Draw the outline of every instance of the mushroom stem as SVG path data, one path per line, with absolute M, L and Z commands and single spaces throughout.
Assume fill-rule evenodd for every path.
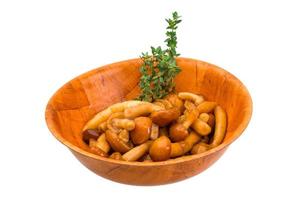
M 127 161 L 135 161 L 142 157 L 146 152 L 148 152 L 149 149 L 152 142 L 153 141 L 149 141 L 133 148 L 129 151 L 127 153 L 123 154 L 122 158 Z
M 189 134 L 187 129 L 181 124 L 179 123 L 175 123 L 174 125 L 173 123 L 169 130 L 169 135 L 170 139 L 174 142 L 178 142 L 184 140 L 188 135 Z
M 171 153 L 170 157 L 172 158 L 176 157 L 181 156 L 188 152 L 193 148 L 194 144 L 195 144 L 200 141 L 200 136 L 194 132 L 191 132 L 185 140 L 180 142 L 172 143 L 171 146 Z
M 150 136 L 150 139 L 153 140 L 157 139 L 159 135 L 159 126 L 153 123 L 152 124 Z
M 119 128 L 118 129 L 115 125 L 114 127 L 113 120 L 118 119 L 124 118 L 124 113 L 122 112 L 117 112 L 115 113 L 114 113 L 108 118 L 107 123 L 107 128 L 115 132 L 119 132 L 120 131 Z
M 214 111 L 214 110 L 217 105 L 217 103 L 215 102 L 207 101 L 203 101 L 202 103 L 197 106 L 198 111 L 201 113 L 209 113 L 213 111 Z
M 129 132 L 125 129 L 124 129 L 120 131 L 118 135 L 118 136 L 122 141 L 126 143 L 129 142 Z
M 171 143 L 171 150 L 170 157 L 173 158 L 178 157 L 184 154 L 184 147 L 185 143 L 183 142 L 178 142 L 174 143 Z
M 131 101 L 127 101 L 120 103 L 115 104 L 98 113 L 91 119 L 87 122 L 83 129 L 83 131 L 87 129 L 96 129 L 100 123 L 104 122 L 105 121 L 109 118 L 112 113 L 119 112 L 123 112 L 124 110 L 125 109 L 134 106 L 146 103 L 142 101 L 133 100 Z
M 215 117 L 215 129 L 212 141 L 211 146 L 214 147 L 222 143 L 223 140 L 225 136 L 225 134 L 227 123 L 226 114 L 225 110 L 224 110 L 219 106 L 217 106 L 214 111 Z
M 113 120 L 112 118 L 111 124 L 115 127 L 121 129 L 125 129 L 129 131 L 133 130 L 135 128 L 135 124 L 133 120 L 126 119 L 122 119 L 114 118 Z
M 186 113 L 186 117 L 182 124 L 187 130 L 194 122 L 198 117 L 199 115 L 199 113 L 197 109 L 192 109 L 194 110 L 191 110 Z
M 100 148 L 100 149 L 106 153 L 108 153 L 110 149 L 110 145 L 109 144 L 106 140 L 105 134 L 103 134 L 97 139 L 97 143 L 96 146 Z
M 107 121 L 105 121 L 101 123 L 98 125 L 98 130 L 104 132 L 107 130 Z
M 151 113 L 155 111 L 162 110 L 163 108 L 157 105 L 150 103 L 146 103 L 125 109 L 124 113 L 125 117 L 125 118 L 132 119 L 141 116 L 149 115 Z
M 164 105 L 164 108 L 169 109 L 173 107 L 173 106 L 168 100 L 164 99 L 156 99 L 155 103 L 156 102 L 158 102 Z
M 203 96 L 197 95 L 192 93 L 186 92 L 180 92 L 182 93 L 178 93 L 178 97 L 183 100 L 189 100 L 193 101 L 196 105 L 198 105 L 204 101 L 204 100 Z

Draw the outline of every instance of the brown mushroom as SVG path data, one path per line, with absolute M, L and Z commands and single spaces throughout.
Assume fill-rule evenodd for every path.
M 171 145 L 171 153 L 170 157 L 172 158 L 176 157 L 181 156 L 188 152 L 192 149 L 193 145 L 200 141 L 200 136 L 194 132 L 192 131 L 184 141 L 173 143 Z
M 211 130 L 211 127 L 205 122 L 199 119 L 196 119 L 192 125 L 191 127 L 200 135 L 202 136 L 206 136 L 206 135 L 210 134 Z
M 184 153 L 185 153 L 189 152 L 196 143 L 200 141 L 201 138 L 202 137 L 198 135 L 198 134 L 193 131 L 192 130 L 188 137 L 184 140 L 185 144 L 184 149 Z
M 156 111 L 155 111 L 151 113 L 150 117 L 154 123 L 161 127 L 167 126 L 169 124 L 173 121 L 177 119 L 180 115 L 180 112 L 178 108 L 171 108 L 171 109 Z
M 170 158 L 171 148 L 171 142 L 169 138 L 165 136 L 160 136 L 162 137 L 157 138 L 152 144 L 150 148 L 149 153 L 150 156 L 153 161 L 164 161 L 169 159 Z
M 152 120 L 150 118 L 146 117 L 138 117 L 134 119 L 135 127 L 130 133 L 130 137 L 132 141 L 135 145 L 137 145 L 141 144 L 145 142 L 149 139 L 151 131 L 152 124 Z
M 194 122 L 198 117 L 199 116 L 199 112 L 193 104 L 190 104 L 187 109 L 185 115 L 185 119 L 182 123 L 185 128 L 188 129 Z
M 113 131 L 108 129 L 105 133 L 106 140 L 107 140 L 110 145 L 114 150 L 115 151 L 122 153 L 125 153 L 131 149 L 133 147 L 129 144 L 131 143 L 126 143 L 119 138 L 117 134 Z
M 92 139 L 97 140 L 100 135 L 100 132 L 96 130 L 92 129 L 88 129 L 82 132 L 82 137 L 83 141 L 87 144 L 89 144 L 90 139 Z
M 97 141 L 95 139 L 91 138 L 89 141 L 89 143 L 90 151 L 95 154 L 103 157 L 107 157 L 107 154 L 103 151 L 97 146 Z
M 188 136 L 188 132 L 186 128 L 181 124 L 179 123 L 174 123 L 176 124 L 172 124 L 169 130 L 169 135 L 170 139 L 174 142 L 182 141 L 183 140 Z
M 198 110 L 197 110 L 195 105 L 191 102 L 190 101 L 186 101 L 184 105 L 187 108 L 184 115 L 180 116 L 177 121 L 177 123 L 173 124 L 170 128 L 170 137 L 173 142 L 176 142 L 184 140 L 188 135 L 188 129 L 191 125 L 197 118 L 199 114 Z
M 178 108 L 182 114 L 184 108 L 183 105 L 183 101 L 179 98 L 177 94 L 172 93 L 172 94 L 167 95 L 164 99 L 168 100 L 173 106 L 174 107 Z

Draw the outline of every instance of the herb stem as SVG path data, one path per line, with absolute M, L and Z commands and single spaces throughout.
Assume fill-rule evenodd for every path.
M 144 61 L 140 69 L 141 75 L 140 81 L 139 85 L 141 90 L 141 93 L 138 99 L 151 102 L 153 100 L 162 98 L 174 90 L 175 86 L 174 79 L 176 75 L 180 72 L 180 68 L 176 64 L 176 59 L 180 54 L 176 52 L 177 44 L 177 36 L 176 31 L 178 27 L 177 25 L 181 22 L 180 17 L 177 12 L 172 12 L 172 18 L 166 20 L 168 24 L 166 34 L 167 38 L 164 42 L 166 43 L 167 49 L 162 49 L 161 46 L 155 47 L 157 48 L 151 46 L 151 53 L 145 52 L 139 57 Z

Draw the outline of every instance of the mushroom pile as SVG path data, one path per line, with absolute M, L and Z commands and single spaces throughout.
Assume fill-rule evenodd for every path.
M 193 154 L 200 154 L 221 144 L 225 136 L 227 122 L 225 110 L 215 102 L 209 101 L 205 101 L 202 96 L 187 92 L 183 92 L 176 94 L 170 94 L 163 99 L 158 99 L 151 103 L 143 101 L 127 101 L 115 104 L 96 114 L 84 127 L 82 133 L 82 139 L 88 145 L 91 152 L 98 155 L 118 160 L 131 161 L 151 162 L 156 161 L 164 161 L 170 159 Z

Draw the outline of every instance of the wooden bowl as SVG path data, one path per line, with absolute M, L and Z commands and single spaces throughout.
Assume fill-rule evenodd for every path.
M 143 62 L 139 59 L 135 59 L 119 62 L 101 67 L 80 75 L 67 83 L 58 90 L 49 101 L 46 110 L 46 120 L 48 127 L 54 136 L 62 143 L 69 148 L 78 160 L 90 170 L 103 177 L 121 183 L 136 185 L 157 185 L 170 183 L 186 179 L 195 175 L 205 170 L 220 158 L 230 144 L 239 137 L 247 126 L 250 120 L 252 112 L 252 101 L 249 93 L 246 88 L 238 79 L 228 72 L 211 64 L 197 60 L 185 58 L 177 58 L 177 64 L 181 67 L 182 71 L 176 78 L 176 90 L 202 94 L 206 99 L 216 101 L 226 110 L 228 117 L 228 124 L 226 136 L 222 144 L 202 154 L 183 157 L 161 162 L 152 162 L 146 163 L 119 161 L 101 157 L 88 152 L 87 147 L 82 141 L 81 136 L 81 131 L 85 123 L 98 112 L 115 103 L 134 98 L 139 94 L 139 89 L 138 84 L 140 76 L 139 68 Z

